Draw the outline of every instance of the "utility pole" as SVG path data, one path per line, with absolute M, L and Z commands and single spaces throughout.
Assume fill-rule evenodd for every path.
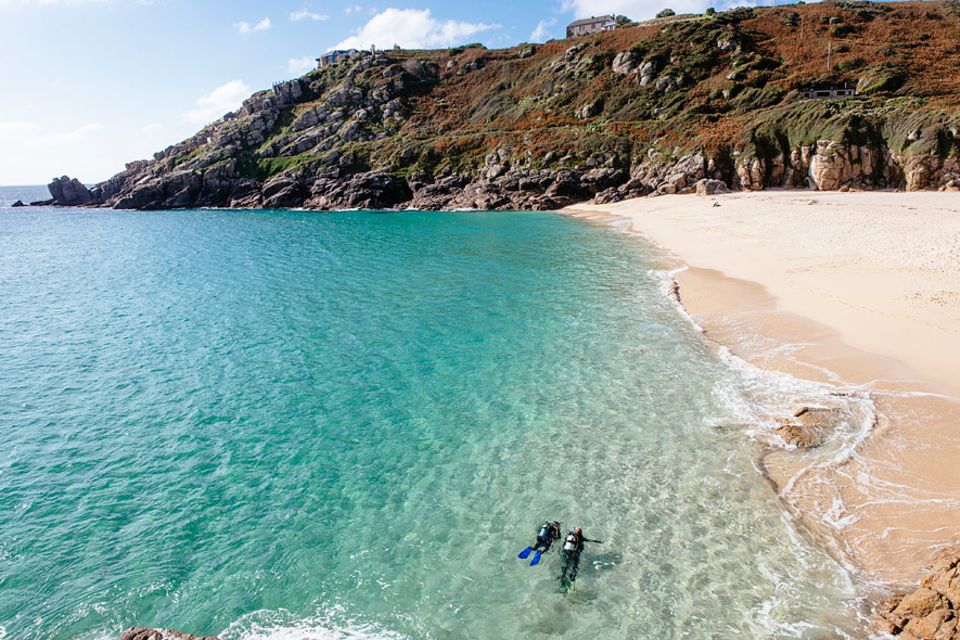
M 799 38 L 797 48 L 797 60 L 799 63 L 800 57 L 800 53 L 802 49 L 803 44 L 803 40 L 805 21 L 805 16 L 801 16 L 801 26 Z
M 831 59 L 832 55 L 832 41 L 828 43 L 827 69 L 828 73 L 832 73 Z

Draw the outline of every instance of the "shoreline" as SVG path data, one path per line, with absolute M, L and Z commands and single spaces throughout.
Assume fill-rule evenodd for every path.
M 575 205 L 560 213 L 639 236 L 659 248 L 672 274 L 677 301 L 710 341 L 737 358 L 762 370 L 825 386 L 835 398 L 780 398 L 781 422 L 785 415 L 804 443 L 763 441 L 759 467 L 789 512 L 798 517 L 830 552 L 851 565 L 874 600 L 917 583 L 936 551 L 956 543 L 960 536 L 960 475 L 953 462 L 960 456 L 960 368 L 948 355 L 960 352 L 960 260 L 950 261 L 960 254 L 960 194 L 834 193 L 787 191 L 636 199 L 608 205 Z M 802 440 L 823 426 L 790 415 L 811 406 L 817 411 L 843 412 L 824 442 Z

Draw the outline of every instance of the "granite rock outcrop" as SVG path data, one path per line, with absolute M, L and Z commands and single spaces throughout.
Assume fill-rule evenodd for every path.
M 878 612 L 880 625 L 886 633 L 904 640 L 955 640 L 960 638 L 960 619 L 957 612 L 960 607 L 960 545 L 941 551 L 936 557 L 929 571 L 915 591 L 893 597 L 881 606 Z
M 476 44 L 447 50 L 366 52 L 259 92 L 193 136 L 144 160 L 131 163 L 115 176 L 89 189 L 74 179 L 62 177 L 49 184 L 54 204 L 141 209 L 198 207 L 417 208 L 551 209 L 589 199 L 602 203 L 643 196 L 784 188 L 826 190 L 873 189 L 960 190 L 960 77 L 953 67 L 960 16 L 938 10 L 936 1 L 928 5 L 843 3 L 729 11 L 631 26 L 577 40 L 491 51 Z M 837 72 L 827 79 L 790 60 L 814 58 L 817 51 L 799 36 L 799 21 L 812 28 L 810 42 L 856 32 L 835 48 Z M 859 94 L 846 99 L 808 99 L 805 89 L 838 82 L 858 87 Z M 895 54 L 902 25 L 924 35 L 908 51 L 924 50 L 923 64 L 916 56 Z

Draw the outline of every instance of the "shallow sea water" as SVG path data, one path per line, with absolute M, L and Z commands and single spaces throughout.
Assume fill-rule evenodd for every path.
M 115 637 L 124 626 L 142 624 L 238 639 L 417 638 L 827 638 L 857 635 L 860 600 L 847 572 L 798 533 L 754 465 L 756 446 L 741 430 L 717 427 L 740 420 L 733 408 L 745 403 L 742 375 L 720 358 L 666 296 L 652 256 L 631 237 L 547 213 L 341 213 L 204 211 L 148 212 L 0 208 L 0 435 L 0 639 L 84 640 Z M 588 546 L 575 593 L 560 594 L 556 550 L 532 569 L 516 557 L 546 517 L 605 542 Z

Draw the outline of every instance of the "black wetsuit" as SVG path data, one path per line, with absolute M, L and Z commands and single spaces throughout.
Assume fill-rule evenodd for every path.
M 547 552 L 551 546 L 553 542 L 561 537 L 560 527 L 552 523 L 546 523 L 541 528 L 535 543 L 532 547 L 533 550 L 543 553 Z
M 565 539 L 563 547 L 561 551 L 562 569 L 560 578 L 561 584 L 561 588 L 565 590 L 575 582 L 578 573 L 581 554 L 584 549 L 584 542 L 596 542 L 598 541 L 585 538 L 582 534 L 578 534 L 574 531 L 570 531 Z

